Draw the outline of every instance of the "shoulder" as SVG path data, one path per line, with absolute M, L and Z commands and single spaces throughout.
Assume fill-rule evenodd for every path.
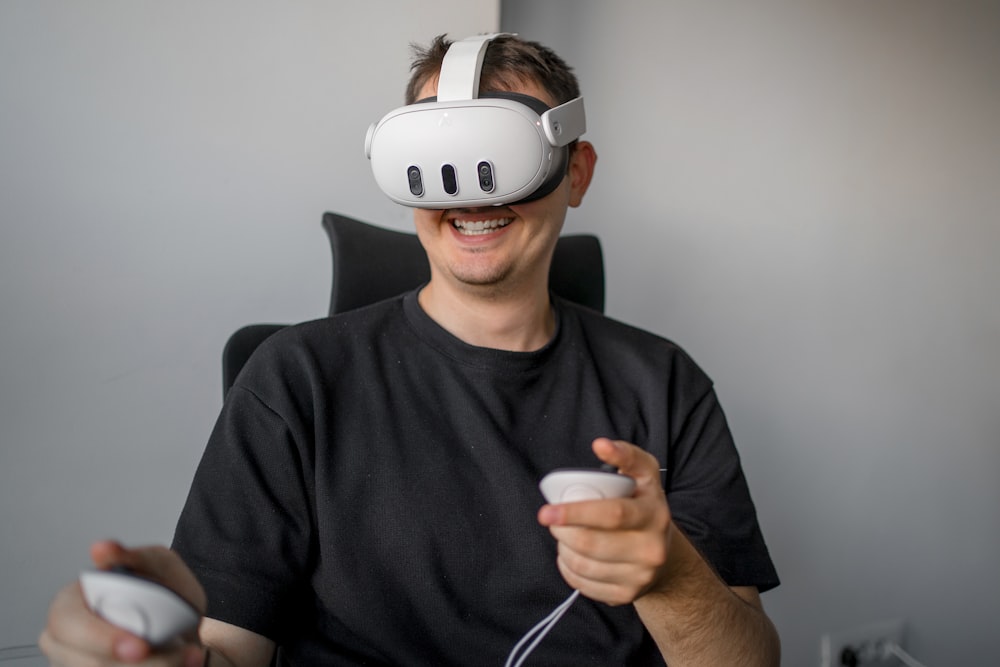
M 259 348 L 262 356 L 283 358 L 320 347 L 327 353 L 331 352 L 331 344 L 349 347 L 363 341 L 373 332 L 390 331 L 393 323 L 400 321 L 403 315 L 402 296 L 393 298 L 354 310 L 300 323 L 283 328 L 267 339 Z
M 666 383 L 686 392 L 702 395 L 712 388 L 712 380 L 680 344 L 667 337 L 621 321 L 580 305 L 561 300 L 558 307 L 567 339 L 594 363 L 605 370 L 606 377 L 616 377 L 631 385 L 657 384 Z
M 235 384 L 259 392 L 270 386 L 295 387 L 318 382 L 323 378 L 343 371 L 344 367 L 372 354 L 372 342 L 387 337 L 400 338 L 404 322 L 402 297 L 390 299 L 358 309 L 285 327 L 277 331 L 261 343 L 251 356 Z
M 673 340 L 664 336 L 608 316 L 584 306 L 560 299 L 558 306 L 563 323 L 570 335 L 581 335 L 592 347 L 612 353 L 659 359 L 671 359 L 693 364 L 693 360 L 681 346 Z

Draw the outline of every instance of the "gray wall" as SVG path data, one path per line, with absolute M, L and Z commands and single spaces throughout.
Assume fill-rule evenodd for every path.
M 0 4 L 0 647 L 35 642 L 51 594 L 88 564 L 87 547 L 93 539 L 110 536 L 135 543 L 168 541 L 200 453 L 221 403 L 220 354 L 227 335 L 247 322 L 296 322 L 326 314 L 331 264 L 319 217 L 327 209 L 407 228 L 411 216 L 376 191 L 362 148 L 367 125 L 401 103 L 409 59 L 408 44 L 447 31 L 461 36 L 497 29 L 498 0 L 437 0 L 432 3 L 232 0 L 155 2 L 131 0 L 3 0 Z
M 596 2 L 504 0 L 502 27 L 549 43 L 576 66 L 585 91 L 591 138 L 600 154 L 593 190 L 567 226 L 600 234 L 606 247 L 610 314 L 674 338 L 690 351 L 714 378 L 731 420 L 783 585 L 764 599 L 783 636 L 786 666 L 817 665 L 820 635 L 887 618 L 905 618 L 909 652 L 931 667 L 996 664 L 1000 585 L 1000 298 L 1000 3 L 934 0 L 705 2 L 701 0 Z

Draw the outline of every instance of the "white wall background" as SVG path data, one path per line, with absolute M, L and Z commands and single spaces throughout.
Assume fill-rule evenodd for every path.
M 620 1 L 616 3 L 504 0 L 502 27 L 550 44 L 576 66 L 584 88 L 590 132 L 600 155 L 593 188 L 567 227 L 599 233 L 606 249 L 609 314 L 670 336 L 689 349 L 715 379 L 735 432 L 783 586 L 765 596 L 765 604 L 780 629 L 788 667 L 817 665 L 820 635 L 887 618 L 905 618 L 909 652 L 931 667 L 997 665 L 1000 652 L 1000 317 L 1000 2 L 909 0 Z
M 135 543 L 168 541 L 205 440 L 221 404 L 220 354 L 227 335 L 245 323 L 294 322 L 326 314 L 331 261 L 319 218 L 332 209 L 405 228 L 410 216 L 377 192 L 362 149 L 367 125 L 402 102 L 411 41 L 426 42 L 442 31 L 462 36 L 498 28 L 498 0 L 368 1 L 171 0 L 3 0 L 0 4 L 0 647 L 34 643 L 53 592 L 87 564 L 87 547 L 94 538 L 109 536 Z

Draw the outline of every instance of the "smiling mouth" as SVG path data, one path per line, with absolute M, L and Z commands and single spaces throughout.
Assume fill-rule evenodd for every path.
M 486 220 L 469 221 L 457 219 L 451 221 L 454 228 L 459 231 L 462 235 L 468 236 L 483 235 L 491 233 L 509 225 L 514 219 L 511 217 Z

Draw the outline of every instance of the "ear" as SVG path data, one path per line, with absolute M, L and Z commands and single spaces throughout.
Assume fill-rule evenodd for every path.
M 570 193 L 569 206 L 578 207 L 582 203 L 583 197 L 589 187 L 594 171 L 597 159 L 597 155 L 592 143 L 585 141 L 579 141 L 574 149 L 570 158 L 569 172 L 570 186 Z

